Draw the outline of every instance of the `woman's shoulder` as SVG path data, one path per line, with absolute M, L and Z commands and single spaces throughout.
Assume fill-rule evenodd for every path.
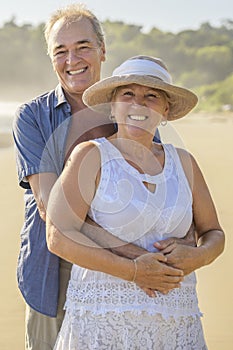
M 65 165 L 69 165 L 74 167 L 79 168 L 82 166 L 87 166 L 91 170 L 90 171 L 98 167 L 99 169 L 100 159 L 100 153 L 98 148 L 96 144 L 90 141 L 84 141 L 74 147 Z
M 175 147 L 175 148 L 183 166 L 188 167 L 193 166 L 191 167 L 195 167 L 197 166 L 197 162 L 193 154 L 189 151 L 183 148 Z
M 178 147 L 174 147 L 174 149 L 178 156 L 184 172 L 191 188 L 193 187 L 193 182 L 194 174 L 196 166 L 196 162 L 194 157 L 187 149 Z
M 85 141 L 80 143 L 75 146 L 70 155 L 70 156 L 72 159 L 76 159 L 84 156 L 90 152 L 90 151 L 93 152 L 97 153 L 98 151 L 98 147 L 96 143 L 90 140 L 91 141 Z
M 192 154 L 187 150 L 185 148 L 177 147 L 172 144 L 168 143 L 164 143 L 166 144 L 162 144 L 164 149 L 168 152 L 173 155 L 173 157 L 177 158 L 177 155 L 183 166 L 187 165 L 190 166 L 194 160 L 194 158 Z

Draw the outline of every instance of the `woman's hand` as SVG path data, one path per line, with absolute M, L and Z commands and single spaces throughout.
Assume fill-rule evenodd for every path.
M 172 289 L 180 287 L 180 283 L 183 279 L 184 274 L 182 270 L 167 265 L 167 257 L 160 253 L 147 253 L 135 259 L 137 266 L 137 271 L 135 279 L 135 283 L 141 288 L 150 296 L 156 296 L 156 290 L 164 294 L 168 293 Z

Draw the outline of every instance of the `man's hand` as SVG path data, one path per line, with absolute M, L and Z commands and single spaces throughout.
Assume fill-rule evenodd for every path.
M 194 223 L 192 223 L 189 230 L 184 238 L 179 238 L 173 237 L 154 243 L 154 247 L 158 249 L 162 253 L 166 256 L 168 265 L 181 269 L 184 273 L 186 275 L 196 270 L 200 266 L 199 261 L 200 253 L 197 247 L 197 238 Z
M 186 275 L 187 275 L 194 271 L 201 266 L 201 252 L 199 248 L 197 247 L 190 246 L 186 245 L 175 242 L 165 249 L 160 251 L 162 253 L 166 256 L 167 260 L 167 264 L 170 266 L 183 270 L 185 276 Z
M 197 245 L 197 237 L 194 224 L 193 221 L 186 235 L 182 238 L 171 237 L 154 243 L 154 247 L 161 251 L 162 250 L 164 250 L 175 243 L 185 245 L 196 247 Z

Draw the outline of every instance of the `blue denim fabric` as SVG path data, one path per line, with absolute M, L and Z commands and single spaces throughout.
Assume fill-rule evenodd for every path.
M 17 111 L 13 124 L 13 133 L 16 149 L 16 160 L 19 183 L 25 190 L 24 198 L 25 204 L 25 221 L 21 231 L 21 246 L 19 255 L 17 271 L 18 285 L 21 292 L 27 304 L 37 311 L 49 316 L 56 317 L 57 309 L 59 286 L 59 258 L 47 250 L 46 239 L 45 223 L 40 217 L 38 212 L 36 203 L 28 182 L 25 179 L 26 176 L 38 173 L 49 172 L 60 174 L 63 168 L 65 144 L 71 113 L 70 107 L 66 100 L 60 85 L 58 85 L 56 89 L 37 98 L 19 107 Z
M 157 143 L 161 143 L 160 133 L 159 132 L 157 128 L 156 131 L 156 132 L 154 136 L 153 141 Z

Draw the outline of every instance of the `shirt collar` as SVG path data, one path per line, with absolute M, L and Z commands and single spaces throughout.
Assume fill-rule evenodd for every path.
M 58 84 L 55 89 L 55 95 L 54 104 L 54 108 L 55 108 L 65 103 L 65 104 L 69 105 L 67 100 L 66 99 L 63 89 L 61 85 L 62 84 Z

